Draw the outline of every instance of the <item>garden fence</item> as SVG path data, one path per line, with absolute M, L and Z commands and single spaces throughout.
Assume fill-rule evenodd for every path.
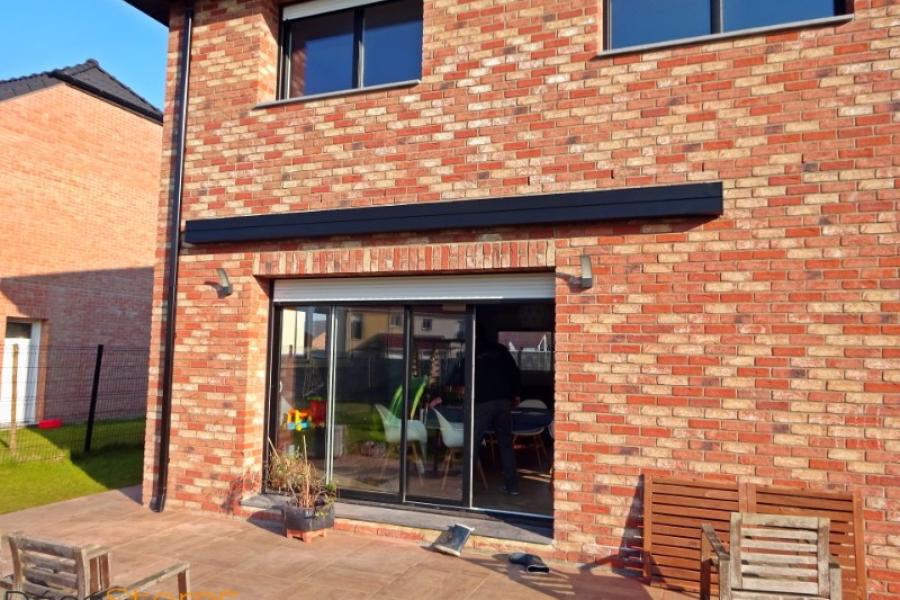
M 54 459 L 98 451 L 115 446 L 142 446 L 144 437 L 144 420 L 147 394 L 148 350 L 144 348 L 105 346 L 78 347 L 54 346 L 34 348 L 8 340 L 4 343 L 0 375 L 0 464 Z

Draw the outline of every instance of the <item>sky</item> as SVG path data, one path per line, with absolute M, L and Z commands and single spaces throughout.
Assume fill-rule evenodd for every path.
M 167 38 L 168 32 L 166 27 L 135 9 L 123 0 L 32 0 L 22 1 L 0 0 L 0 80 L 13 78 L 81 63 L 90 58 L 96 59 L 102 68 L 130 87 L 157 107 L 163 107 Z

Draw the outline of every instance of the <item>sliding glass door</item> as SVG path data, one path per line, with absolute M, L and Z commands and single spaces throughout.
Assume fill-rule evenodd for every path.
M 330 310 L 322 307 L 298 307 L 281 309 L 279 317 L 280 326 L 277 358 L 277 379 L 275 388 L 274 429 L 269 437 L 277 452 L 304 452 L 322 472 L 326 471 L 328 418 L 327 411 L 328 385 L 330 374 L 328 355 Z
M 335 307 L 334 312 L 334 359 L 332 477 L 339 488 L 346 491 L 367 492 L 399 496 L 401 456 L 404 452 L 402 422 L 404 391 L 404 307 L 389 306 Z M 407 443 L 405 451 L 415 453 L 416 445 Z
M 413 306 L 409 313 L 411 332 L 410 365 L 410 390 L 407 413 L 409 417 L 408 439 L 416 438 L 422 449 L 423 464 L 407 469 L 407 500 L 458 505 L 468 502 L 469 427 L 465 426 L 469 416 L 470 393 L 469 356 L 471 330 L 470 323 L 470 310 L 464 305 Z
M 336 484 L 342 497 L 394 502 L 452 506 L 498 512 L 551 516 L 553 507 L 553 304 L 546 302 L 486 304 L 325 304 L 314 306 L 279 306 L 275 318 L 276 333 L 269 440 L 278 452 L 304 452 Z

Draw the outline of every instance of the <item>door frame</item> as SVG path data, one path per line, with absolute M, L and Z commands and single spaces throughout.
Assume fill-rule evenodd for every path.
M 27 425 L 36 423 L 38 419 L 38 387 L 40 375 L 42 320 L 14 317 L 8 317 L 4 324 L 12 322 L 31 325 L 31 333 L 28 339 L 27 356 L 27 362 L 24 368 L 25 372 L 24 398 L 17 399 L 17 405 L 21 405 L 22 411 L 17 410 L 17 421 L 19 425 Z M 7 338 L 4 333 L 3 344 L 3 360 L 0 369 L 7 370 L 5 359 L 8 340 L 18 340 L 23 338 Z
M 349 500 L 398 507 L 418 507 L 520 518 L 544 522 L 553 520 L 554 516 L 497 509 L 480 508 L 474 505 L 473 475 L 474 459 L 473 437 L 474 427 L 474 382 L 477 306 L 489 304 L 556 303 L 555 298 L 510 298 L 495 300 L 448 300 L 443 303 L 466 304 L 466 357 L 464 419 L 463 498 L 458 502 L 450 502 L 435 498 L 411 497 L 407 494 L 408 461 L 406 452 L 400 452 L 400 479 L 398 493 L 346 490 L 339 490 L 339 497 Z M 274 301 L 269 304 L 273 312 L 269 342 L 271 349 L 267 406 L 268 419 L 265 443 L 264 464 L 268 464 L 269 441 L 279 425 L 277 405 L 279 380 L 282 313 L 284 309 L 314 307 L 329 310 L 326 346 L 328 361 L 326 412 L 326 475 L 330 481 L 333 475 L 334 382 L 336 375 L 334 364 L 336 349 L 334 324 L 338 307 L 356 307 L 392 305 L 404 307 L 404 360 L 403 395 L 404 417 L 409 414 L 412 399 L 410 394 L 413 323 L 412 314 L 414 307 L 442 304 L 434 299 L 406 301 L 389 300 L 381 301 Z M 407 435 L 407 418 L 401 420 L 401 443 L 405 449 Z

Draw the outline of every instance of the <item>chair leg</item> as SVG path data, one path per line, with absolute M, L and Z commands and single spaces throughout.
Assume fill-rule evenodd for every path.
M 383 458 L 379 475 L 379 480 L 383 480 L 386 468 L 390 458 L 390 449 L 392 444 L 385 443 L 385 455 Z
M 476 466 L 485 489 L 488 489 L 488 485 L 486 477 L 480 458 L 477 458 Z
M 179 598 L 188 598 L 190 593 L 190 584 L 189 569 L 185 569 L 185 570 L 179 573 L 177 577 L 178 581 Z
M 423 483 L 422 476 L 422 472 L 424 469 L 424 463 L 421 462 L 419 456 L 416 446 L 416 442 L 410 442 L 410 444 L 415 464 L 415 468 L 418 476 L 419 482 L 421 485 Z
M 454 451 L 453 449 L 447 448 L 447 454 L 445 460 L 444 474 L 443 477 L 441 490 L 445 489 Z

